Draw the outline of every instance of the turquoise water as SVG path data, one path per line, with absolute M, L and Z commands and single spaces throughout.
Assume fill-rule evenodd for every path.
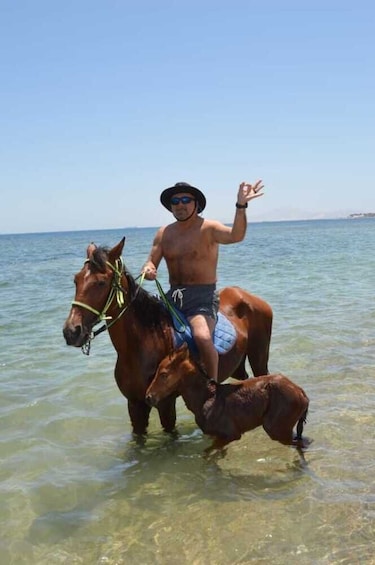
M 61 331 L 74 294 L 73 274 L 81 268 L 88 242 L 112 246 L 126 235 L 124 258 L 129 270 L 136 276 L 148 253 L 155 230 L 151 228 L 82 232 L 0 236 L 1 343 L 0 450 L 0 564 L 173 564 L 315 563 L 339 564 L 374 563 L 373 548 L 375 529 L 375 332 L 374 327 L 375 219 L 261 223 L 250 226 L 244 243 L 220 248 L 219 287 L 237 284 L 266 299 L 275 310 L 270 360 L 271 372 L 283 372 L 304 388 L 311 400 L 306 433 L 314 441 L 306 454 L 307 465 L 302 467 L 294 450 L 272 442 L 261 428 L 249 433 L 229 447 L 224 458 L 209 461 L 201 455 L 210 442 L 197 428 L 192 415 L 178 399 L 178 438 L 162 433 L 155 410 L 152 414 L 148 438 L 144 445 L 137 445 L 131 434 L 125 401 L 113 380 L 115 353 L 105 333 L 94 340 L 89 358 L 66 346 Z M 160 269 L 160 281 L 166 286 L 166 269 Z M 147 282 L 145 288 L 156 293 L 155 284 Z

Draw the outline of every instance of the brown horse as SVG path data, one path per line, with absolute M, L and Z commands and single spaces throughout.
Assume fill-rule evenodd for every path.
M 155 377 L 146 392 L 146 401 L 152 406 L 157 406 L 160 401 L 172 394 L 181 394 L 188 409 L 194 413 L 196 422 L 203 432 L 213 438 L 213 442 L 206 452 L 216 449 L 221 449 L 230 442 L 240 439 L 243 433 L 262 425 L 269 437 L 286 445 L 295 445 L 300 449 L 306 446 L 302 437 L 303 427 L 307 414 L 309 401 L 304 391 L 285 376 L 278 374 L 262 376 L 242 382 L 219 384 L 209 379 L 200 364 L 192 358 L 185 343 L 176 351 L 169 354 L 161 361 Z M 297 436 L 293 438 L 293 429 L 297 424 Z
M 89 347 L 92 338 L 99 332 L 94 330 L 100 320 L 105 322 L 113 345 L 117 352 L 117 360 L 115 368 L 115 378 L 120 391 L 128 400 L 128 410 L 134 434 L 144 434 L 147 429 L 151 407 L 145 402 L 145 393 L 155 374 L 160 361 L 173 349 L 174 339 L 173 321 L 169 312 L 162 301 L 154 297 L 144 290 L 124 268 L 121 258 L 125 237 L 116 246 L 109 250 L 90 244 L 87 249 L 87 258 L 82 268 L 75 276 L 76 294 L 68 317 L 64 325 L 63 332 L 67 344 L 77 347 Z M 231 375 L 239 379 L 247 378 L 245 363 L 247 356 L 254 376 L 268 373 L 268 362 L 272 325 L 272 310 L 265 301 L 237 287 L 226 287 L 220 293 L 220 309 L 236 328 L 236 342 L 230 351 L 219 357 L 219 377 L 221 381 Z M 166 431 L 172 431 L 175 426 L 176 416 L 175 401 L 177 394 L 164 399 L 157 407 L 161 424 Z

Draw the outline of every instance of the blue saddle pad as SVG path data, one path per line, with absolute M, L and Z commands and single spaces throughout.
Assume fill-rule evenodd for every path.
M 232 349 L 236 341 L 237 336 L 236 331 L 233 325 L 224 315 L 219 312 L 218 314 L 218 318 L 213 337 L 214 345 L 219 354 L 225 353 Z M 176 348 L 180 347 L 185 342 L 186 342 L 191 352 L 197 356 L 198 352 L 191 330 L 189 323 L 182 312 L 178 311 L 178 317 L 172 313 L 174 328 L 174 343 Z

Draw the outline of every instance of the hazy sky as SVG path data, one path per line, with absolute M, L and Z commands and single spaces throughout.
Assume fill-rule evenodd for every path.
M 118 228 L 134 226 L 160 226 L 173 218 L 158 202 L 161 189 L 183 180 L 203 189 L 209 201 L 204 216 L 232 222 L 239 181 L 264 179 L 265 195 L 249 204 L 248 220 L 334 216 L 356 212 L 375 212 L 374 182 L 375 174 L 375 10 L 373 2 L 316 0 L 225 0 L 32 0 L 0 0 L 1 131 L 0 136 L 1 182 L 0 233 Z

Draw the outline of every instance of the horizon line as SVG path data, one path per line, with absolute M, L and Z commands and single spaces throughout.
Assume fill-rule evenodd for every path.
M 55 234 L 60 233 L 76 233 L 94 231 L 114 231 L 130 229 L 157 229 L 161 226 L 126 226 L 110 228 L 95 228 L 73 229 L 50 230 L 42 231 L 9 232 L 0 232 L 0 236 L 21 235 Z M 312 218 L 278 219 L 259 220 L 255 219 L 251 220 L 250 224 L 293 222 L 318 221 L 341 220 L 350 219 L 348 220 L 375 218 L 375 216 L 367 215 L 364 213 L 356 213 L 348 215 L 342 216 L 337 216 Z M 232 222 L 222 222 L 226 225 L 232 225 Z

